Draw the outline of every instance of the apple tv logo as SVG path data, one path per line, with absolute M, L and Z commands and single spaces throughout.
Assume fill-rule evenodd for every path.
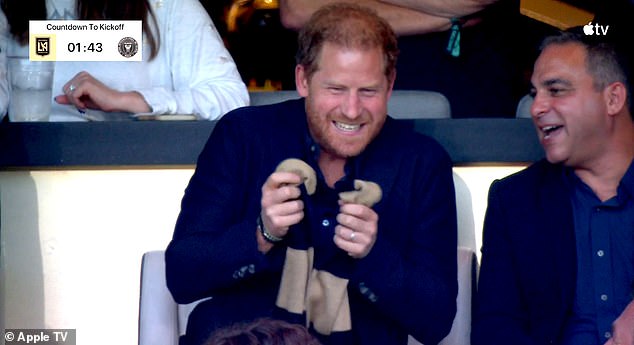
M 583 26 L 583 31 L 585 35 L 607 35 L 609 27 L 609 25 L 607 25 L 603 26 L 599 24 L 594 24 L 593 26 L 592 22 L 589 22 L 589 23 Z

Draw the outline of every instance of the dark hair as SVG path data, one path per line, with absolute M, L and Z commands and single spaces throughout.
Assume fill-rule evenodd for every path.
M 616 82 L 620 82 L 625 85 L 627 94 L 626 103 L 631 115 L 634 116 L 632 109 L 632 98 L 630 81 L 631 71 L 626 55 L 612 42 L 605 41 L 594 39 L 590 36 L 583 35 L 575 32 L 562 32 L 557 35 L 546 37 L 543 41 L 541 47 L 542 51 L 549 46 L 553 45 L 576 44 L 580 45 L 586 50 L 586 69 L 593 78 L 594 82 L 594 87 L 597 91 L 601 91 L 610 84 Z
M 155 17 L 148 0 L 77 0 L 76 5 L 79 20 L 141 20 L 143 31 L 151 48 L 150 59 L 153 59 L 158 53 L 160 45 L 159 30 Z M 2 8 L 7 18 L 9 25 L 11 34 L 20 44 L 24 45 L 28 43 L 29 35 L 29 20 L 46 20 L 47 17 L 45 0 L 2 0 Z M 151 27 L 148 23 L 150 19 L 157 33 L 154 33 Z
M 396 36 L 390 25 L 373 11 L 367 8 L 358 5 L 347 3 L 336 3 L 322 7 L 316 11 L 300 31 L 298 38 L 298 49 L 295 62 L 305 68 L 307 79 L 318 69 L 317 60 L 324 44 L 327 42 L 349 48 L 359 48 L 366 49 L 380 47 L 383 51 L 385 66 L 385 74 L 391 81 L 395 74 L 395 67 L 398 54 L 398 48 Z
M 305 327 L 297 324 L 292 324 L 284 321 L 265 318 L 248 323 L 241 323 L 217 330 L 203 345 L 320 345 L 319 341 L 311 335 Z

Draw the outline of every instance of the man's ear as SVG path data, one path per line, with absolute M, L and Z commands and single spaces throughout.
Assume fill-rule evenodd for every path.
M 627 92 L 626 88 L 624 84 L 620 82 L 614 82 L 607 86 L 604 91 L 604 95 L 606 102 L 608 113 L 608 115 L 615 115 L 621 112 L 626 105 Z
M 391 97 L 396 77 L 396 69 L 394 69 L 394 70 L 391 74 L 388 79 L 389 84 L 389 88 L 388 97 Z
M 295 69 L 295 77 L 296 89 L 298 93 L 301 97 L 307 97 L 308 95 L 308 80 L 306 72 L 304 67 L 303 66 L 298 64 Z

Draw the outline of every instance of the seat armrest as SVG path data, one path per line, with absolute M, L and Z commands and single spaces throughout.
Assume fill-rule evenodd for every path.
M 470 345 L 470 338 L 472 314 L 472 299 L 474 292 L 477 267 L 477 260 L 476 255 L 473 249 L 465 247 L 458 247 L 458 254 L 457 258 L 458 266 L 458 283 L 457 310 L 450 333 L 438 345 Z
M 164 251 L 152 251 L 144 254 L 142 259 L 140 304 L 139 309 L 139 345 L 178 345 L 179 335 L 184 332 L 188 315 L 195 306 L 203 300 L 186 305 L 178 305 L 173 299 L 166 285 Z M 477 259 L 473 250 L 465 247 L 459 247 L 457 251 L 458 280 L 457 312 L 450 333 L 438 345 L 470 345 L 472 295 L 475 284 L 477 265 Z M 408 345 L 420 345 L 417 341 L 410 336 Z
M 475 282 L 477 267 L 477 259 L 473 249 L 465 247 L 458 247 L 457 253 L 458 277 L 458 293 L 456 301 L 457 305 L 457 311 L 450 332 L 438 345 L 470 345 L 470 339 L 472 312 L 472 297 L 476 286 Z M 409 335 L 408 345 L 423 345 Z
M 142 259 L 141 274 L 141 286 L 139 312 L 139 333 L 138 345 L 178 345 L 178 327 L 177 304 L 173 299 L 166 285 L 165 270 L 164 251 L 152 251 L 144 254 Z

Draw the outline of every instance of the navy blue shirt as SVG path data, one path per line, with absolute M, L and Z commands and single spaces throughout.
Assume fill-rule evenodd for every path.
M 634 164 L 631 164 L 617 190 L 617 195 L 608 200 L 601 202 L 590 188 L 569 169 L 566 174 L 566 180 L 571 190 L 577 253 L 577 277 L 576 292 L 573 307 L 573 314 L 567 325 L 564 344 L 575 345 L 601 345 L 611 337 L 611 325 L 631 301 L 634 284 Z

